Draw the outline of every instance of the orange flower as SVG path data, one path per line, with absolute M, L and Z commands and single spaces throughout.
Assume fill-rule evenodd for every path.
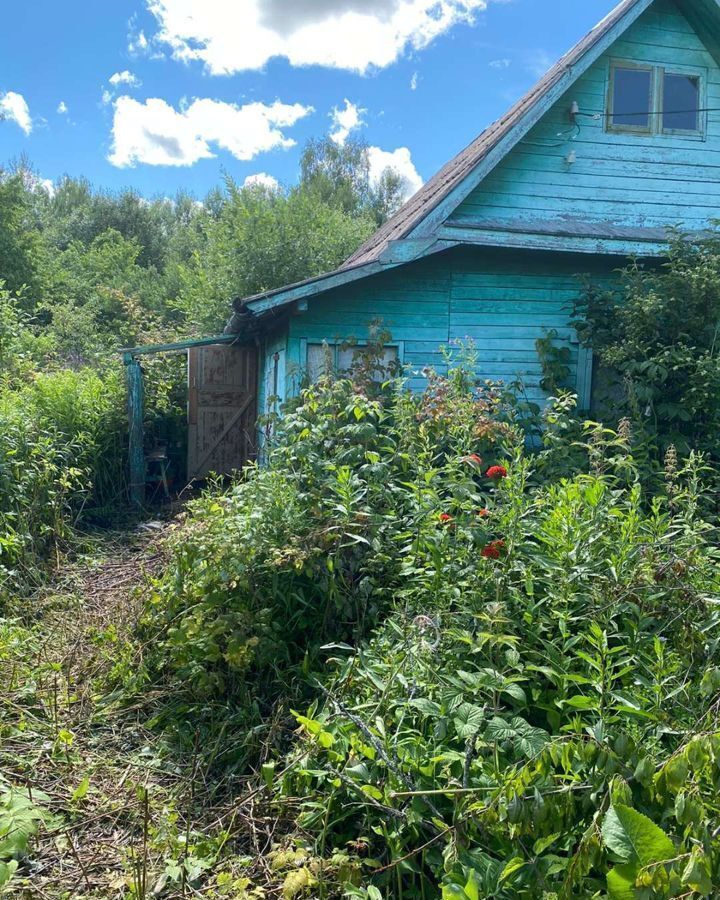
M 502 540 L 494 540 L 487 545 L 482 549 L 481 554 L 484 558 L 495 560 L 499 558 L 505 547 L 505 542 Z
M 506 468 L 502 465 L 496 465 L 489 468 L 486 473 L 486 477 L 493 479 L 499 479 L 507 477 L 508 473 Z
M 476 452 L 467 456 L 463 457 L 463 462 L 466 462 L 481 468 L 483 462 L 482 458 Z
M 453 516 L 445 512 L 439 514 L 439 521 L 444 524 L 447 524 L 453 521 Z
M 480 518 L 486 518 L 490 516 L 490 510 L 487 508 L 482 508 L 477 511 L 477 516 Z

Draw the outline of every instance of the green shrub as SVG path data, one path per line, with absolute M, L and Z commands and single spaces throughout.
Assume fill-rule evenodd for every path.
M 510 436 L 510 428 L 493 420 L 498 401 L 490 394 L 476 391 L 460 368 L 447 379 L 432 375 L 427 393 L 415 398 L 393 379 L 381 387 L 369 385 L 367 365 L 360 365 L 357 384 L 350 378 L 326 380 L 304 391 L 297 406 L 277 426 L 268 466 L 250 470 L 226 495 L 211 494 L 191 504 L 188 522 L 178 532 L 169 569 L 159 582 L 147 618 L 147 635 L 156 651 L 147 659 L 154 677 L 176 687 L 184 701 L 203 711 L 230 698 L 256 722 L 260 711 L 267 717 L 276 698 L 293 696 L 294 665 L 311 671 L 320 644 L 327 639 L 355 641 L 390 608 L 404 588 L 402 561 L 407 549 L 441 515 L 453 515 L 467 503 L 467 492 L 474 476 L 482 476 L 483 465 L 469 454 L 483 454 L 486 466 L 505 454 L 501 442 Z M 448 589 L 448 584 L 429 585 L 429 604 L 435 591 Z M 484 531 L 478 518 L 478 536 Z
M 479 389 L 461 365 L 442 377 L 430 372 L 425 393 L 411 396 L 399 380 L 376 385 L 366 359 L 348 377 L 310 385 L 280 421 L 269 421 L 271 445 L 267 467 L 252 470 L 226 494 L 211 493 L 196 502 L 174 538 L 171 564 L 157 584 L 143 623 L 147 675 L 172 698 L 157 720 L 191 746 L 206 748 L 207 767 L 261 768 L 265 795 L 287 834 L 265 865 L 262 884 L 290 896 L 568 898 L 593 895 L 667 897 L 710 894 L 720 868 L 717 787 L 720 781 L 718 556 L 711 527 L 698 517 L 709 472 L 699 456 L 667 457 L 663 492 L 644 494 L 628 431 L 574 423 L 571 399 L 563 396 L 550 407 L 545 446 L 531 453 L 504 402 L 489 388 Z
M 720 239 L 717 235 L 698 241 L 679 235 L 673 240 L 665 263 L 636 263 L 623 270 L 617 291 L 602 290 L 590 284 L 576 310 L 578 332 L 585 343 L 592 346 L 601 366 L 595 374 L 594 405 L 607 424 L 615 425 L 620 417 L 628 417 L 633 427 L 636 458 L 656 473 L 660 472 L 665 451 L 673 444 L 683 456 L 693 449 L 705 452 L 709 461 L 716 465 L 720 433 L 720 364 L 718 356 L 718 323 L 720 319 Z
M 720 782 L 718 567 L 711 530 L 694 516 L 704 472 L 696 459 L 675 480 L 674 500 L 644 498 L 637 484 L 626 485 L 626 467 L 612 448 L 616 462 L 605 475 L 584 475 L 528 491 L 531 464 L 519 450 L 493 494 L 489 524 L 495 543 L 478 543 L 475 509 L 486 497 L 472 488 L 451 522 L 430 523 L 405 546 L 396 608 L 369 643 L 357 649 L 328 646 L 326 671 L 317 682 L 320 697 L 298 720 L 300 739 L 292 758 L 265 772 L 282 807 L 297 810 L 296 824 L 327 896 L 402 897 L 486 898 L 611 896 L 684 897 L 715 894 L 720 870 L 717 787 Z M 333 862 L 334 854 L 350 847 L 364 875 L 349 886 Z

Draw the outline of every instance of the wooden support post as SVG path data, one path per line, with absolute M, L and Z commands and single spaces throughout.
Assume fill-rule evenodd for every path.
M 142 370 L 139 360 L 129 353 L 125 353 L 122 358 L 126 367 L 128 417 L 129 423 L 129 457 L 130 501 L 133 506 L 143 506 L 145 501 L 145 466 L 144 443 L 144 383 Z

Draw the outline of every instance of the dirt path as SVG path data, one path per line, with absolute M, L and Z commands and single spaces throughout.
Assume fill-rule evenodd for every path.
M 156 523 L 125 534 L 110 535 L 98 540 L 94 552 L 70 564 L 33 603 L 33 621 L 0 619 L 0 811 L 0 852 L 4 835 L 20 836 L 20 864 L 5 888 L 6 896 L 45 898 L 140 896 L 150 887 L 141 883 L 146 870 L 151 794 L 152 805 L 170 803 L 179 773 L 166 770 L 156 745 L 159 738 L 147 729 L 146 712 L 121 702 L 141 672 L 143 647 L 135 640 L 134 629 L 153 575 L 160 573 L 165 559 L 164 542 L 169 523 Z M 0 886 L 7 873 L 0 861 Z

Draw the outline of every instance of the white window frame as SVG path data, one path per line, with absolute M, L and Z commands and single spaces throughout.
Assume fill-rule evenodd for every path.
M 370 341 L 366 339 L 362 340 L 357 340 L 353 338 L 314 339 L 300 338 L 300 358 L 302 362 L 302 369 L 306 374 L 308 371 L 308 350 L 309 346 L 319 346 L 326 345 L 333 351 L 333 367 L 337 370 L 339 349 L 344 346 L 361 348 L 369 345 Z M 401 367 L 404 365 L 404 341 L 395 341 L 391 340 L 383 343 L 383 346 L 397 348 L 397 360 Z

